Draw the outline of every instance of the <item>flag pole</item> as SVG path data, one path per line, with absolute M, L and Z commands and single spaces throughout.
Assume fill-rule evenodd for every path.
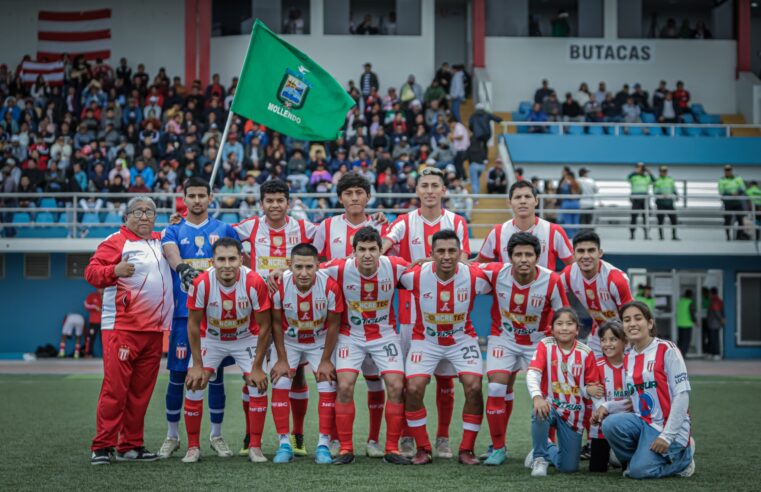
M 218 147 L 212 172 L 210 177 L 209 184 L 212 191 L 214 187 L 215 179 L 216 175 L 221 163 L 222 153 L 223 148 L 228 136 L 229 131 L 232 123 L 234 113 L 233 113 L 231 108 L 228 114 L 227 119 L 220 142 Z

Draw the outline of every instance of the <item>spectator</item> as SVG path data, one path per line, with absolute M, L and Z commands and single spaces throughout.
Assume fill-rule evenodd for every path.
M 284 28 L 284 34 L 292 34 L 301 35 L 305 34 L 305 23 L 300 9 L 293 8 L 288 11 L 288 19 L 285 23 Z
M 375 35 L 379 34 L 379 30 L 375 25 L 374 27 L 372 17 L 370 14 L 366 14 L 361 22 L 358 26 L 354 27 L 350 26 L 350 31 L 352 34 L 363 35 Z
M 379 80 L 377 75 L 372 70 L 372 66 L 369 62 L 364 64 L 364 70 L 359 79 L 359 88 L 363 100 L 365 100 L 372 94 L 372 88 L 379 89 Z
M 607 93 L 605 99 L 601 105 L 601 109 L 604 122 L 618 122 L 622 120 L 620 108 L 617 105 L 611 93 Z
M 693 38 L 693 31 L 687 18 L 685 18 L 682 22 L 681 26 L 679 30 L 679 38 L 685 39 L 689 39 Z
M 469 221 L 473 206 L 473 199 L 467 196 L 467 191 L 462 184 L 461 180 L 455 176 L 451 176 L 452 179 L 448 179 L 449 184 L 447 192 L 450 204 L 449 209 L 464 216 L 467 221 Z
M 399 99 L 405 108 L 414 100 L 422 101 L 424 95 L 422 87 L 417 83 L 413 74 L 409 74 L 407 81 L 399 88 Z
M 440 81 L 437 79 L 433 79 L 430 86 L 425 91 L 423 99 L 426 105 L 432 106 L 435 101 L 438 107 L 440 103 L 446 100 L 447 93 L 445 89 L 440 85 Z
M 448 93 L 451 85 L 452 73 L 450 69 L 450 65 L 446 62 L 443 62 L 439 69 L 437 71 L 435 75 L 435 80 L 437 80 L 441 88 Z
M 221 83 L 219 74 L 213 74 L 211 83 L 206 87 L 205 94 L 205 99 L 211 101 L 215 97 L 222 101 L 225 97 L 226 93 L 225 88 Z
M 543 111 L 547 116 L 549 121 L 559 121 L 560 119 L 561 109 L 560 104 L 557 99 L 556 93 L 554 91 L 544 100 L 543 107 Z
M 290 159 L 289 159 L 285 170 L 290 180 L 294 185 L 297 192 L 305 192 L 309 181 L 307 174 L 307 163 L 304 157 L 303 151 L 300 149 L 295 149 Z
M 641 110 L 639 106 L 635 104 L 633 97 L 628 97 L 626 103 L 622 109 L 623 121 L 626 123 L 641 123 Z
M 545 114 L 542 109 L 541 104 L 538 103 L 534 103 L 532 110 L 527 116 L 526 121 L 531 122 L 547 122 L 549 117 Z M 549 129 L 545 126 L 529 126 L 529 133 L 546 133 Z
M 146 184 L 142 175 L 136 175 L 133 179 L 133 184 L 128 188 L 129 193 L 133 193 L 146 194 L 150 193 L 150 188 Z
M 639 106 L 642 112 L 652 112 L 648 102 L 649 98 L 649 94 L 643 90 L 640 83 L 634 83 L 634 91 L 632 94 L 632 98 L 634 99 L 634 103 Z
M 469 120 L 469 127 L 472 132 L 473 140 L 477 142 L 485 148 L 492 135 L 491 122 L 500 123 L 503 119 L 494 115 L 486 110 L 484 104 L 480 102 L 475 105 L 475 111 L 471 116 Z
M 667 84 L 665 80 L 661 80 L 658 87 L 653 94 L 653 103 L 652 103 L 654 111 L 657 115 L 660 112 L 667 93 L 668 93 Z
M 430 102 L 429 106 L 425 112 L 425 124 L 429 127 L 435 127 L 440 117 L 445 116 L 445 111 L 440 107 L 439 100 L 435 99 Z
M 155 175 L 154 170 L 150 167 L 146 166 L 145 160 L 141 157 L 136 159 L 135 164 L 130 170 L 130 182 L 134 184 L 136 183 L 136 179 L 139 175 L 142 179 L 142 183 L 149 189 L 153 186 L 155 179 Z
M 667 92 L 663 101 L 659 109 L 656 114 L 658 122 L 667 123 L 678 123 L 677 115 L 678 115 L 676 106 L 674 101 L 672 92 Z M 666 130 L 664 127 L 664 133 Z
M 240 163 L 243 162 L 244 156 L 244 147 L 238 140 L 237 132 L 231 130 L 228 134 L 228 140 L 224 145 L 222 149 L 222 155 L 226 156 L 230 153 L 234 153 L 236 157 L 236 162 Z
M 564 9 L 560 9 L 555 17 L 551 21 L 552 37 L 569 37 L 570 35 L 571 28 L 568 20 L 569 16 L 568 12 Z
M 452 76 L 451 85 L 449 93 L 452 114 L 456 121 L 461 121 L 460 110 L 461 101 L 465 98 L 465 80 L 463 71 L 464 67 L 461 65 L 453 65 L 454 72 Z
M 581 107 L 577 101 L 573 99 L 571 92 L 565 94 L 565 100 L 561 107 L 561 112 L 563 121 L 568 122 L 578 122 L 584 120 L 584 116 Z
M 628 84 L 623 84 L 622 88 L 615 96 L 614 100 L 616 105 L 619 109 L 623 107 L 629 97 L 631 96 Z
M 603 121 L 604 116 L 602 110 L 602 105 L 597 99 L 595 94 L 590 94 L 589 98 L 584 106 L 585 120 L 588 122 L 599 122 Z
M 463 179 L 465 176 L 463 164 L 465 158 L 465 154 L 470 145 L 470 137 L 468 129 L 461 123 L 452 117 L 449 121 L 450 132 L 448 137 L 451 142 L 452 149 L 455 153 L 453 164 L 454 164 L 458 178 Z
M 593 178 L 589 177 L 589 170 L 582 167 L 579 171 L 579 177 L 577 181 L 582 196 L 580 200 L 580 207 L 582 211 L 580 217 L 580 225 L 593 225 L 595 221 L 595 217 L 593 212 L 595 208 L 595 196 L 599 191 L 599 187 Z M 581 228 L 582 229 L 594 230 L 594 227 Z
M 238 195 L 241 191 L 241 187 L 237 185 L 236 181 L 229 175 L 224 177 L 224 183 L 222 187 L 219 191 L 220 195 L 230 194 L 231 195 Z M 220 204 L 222 208 L 229 209 L 237 208 L 238 196 L 220 196 Z
M 696 28 L 692 36 L 695 39 L 712 39 L 713 37 L 711 31 L 707 29 L 703 21 L 697 21 Z
M 690 99 L 690 92 L 684 89 L 684 84 L 682 81 L 678 81 L 676 85 L 676 89 L 674 92 L 673 97 L 676 102 L 676 108 L 679 115 L 682 115 L 686 113 L 692 113 L 689 107 Z
M 678 332 L 678 338 L 677 345 L 682 355 L 685 359 L 691 344 L 692 332 L 697 322 L 695 303 L 693 297 L 693 291 L 690 289 L 686 289 L 681 297 L 677 301 L 676 317 Z
M 584 107 L 591 96 L 591 92 L 589 91 L 587 83 L 583 82 L 580 86 L 576 93 L 574 98 L 582 108 Z
M 756 225 L 756 240 L 758 241 L 761 234 L 761 188 L 759 188 L 757 181 L 753 180 L 748 182 L 748 186 L 746 190 L 746 195 L 752 200 L 750 201 L 752 215 L 756 218 L 755 227 Z
M 534 100 L 535 103 L 540 103 L 540 104 L 544 102 L 545 98 L 550 97 L 548 96 L 555 91 L 549 87 L 547 79 L 543 79 L 541 83 L 541 87 L 535 91 Z
M 388 18 L 385 22 L 381 17 L 382 29 L 383 34 L 388 35 L 397 35 L 397 27 L 396 12 L 392 11 L 388 13 Z
M 669 39 L 674 39 L 678 38 L 679 34 L 677 28 L 675 19 L 669 18 L 664 26 L 660 32 L 660 38 Z
M 575 175 L 569 167 L 564 167 L 561 178 L 558 185 L 557 192 L 558 195 L 564 195 L 570 197 L 560 199 L 560 209 L 568 211 L 559 214 L 558 219 L 558 223 L 564 226 L 568 236 L 572 238 L 577 232 L 580 219 L 580 198 L 572 195 L 579 195 L 581 191 L 580 187 L 576 180 Z
M 719 297 L 717 288 L 713 286 L 710 290 L 710 300 L 707 317 L 707 325 L 709 341 L 708 346 L 708 354 L 715 360 L 721 360 L 721 332 L 725 325 L 724 301 Z
M 455 152 L 450 147 L 448 139 L 444 138 L 439 140 L 437 149 L 432 152 L 428 160 L 433 162 L 438 169 L 446 169 L 448 165 L 453 164 L 455 159 Z
M 508 179 L 503 167 L 501 160 L 497 159 L 495 166 L 490 169 L 487 176 L 487 190 L 489 194 L 507 194 L 507 189 Z
M 595 94 L 595 96 L 596 100 L 600 102 L 604 101 L 608 93 L 605 82 L 601 81 L 598 85 L 598 90 Z
M 466 158 L 469 163 L 469 174 L 472 193 L 477 194 L 481 193 L 480 184 L 480 176 L 483 173 L 487 163 L 487 151 L 485 146 L 480 142 L 474 139 L 471 143 L 467 151 Z

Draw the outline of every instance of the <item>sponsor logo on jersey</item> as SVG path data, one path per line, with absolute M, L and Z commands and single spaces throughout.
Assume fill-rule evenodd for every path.
M 505 292 L 498 292 L 498 298 L 504 300 L 508 299 L 507 298 L 507 296 Z
M 580 387 L 566 383 L 557 381 L 553 381 L 551 385 L 553 393 L 571 396 L 578 396 L 582 393 Z
M 649 394 L 645 393 L 641 393 L 639 396 L 639 410 L 642 417 L 648 417 L 652 414 L 653 410 L 654 403 L 652 398 Z
M 348 357 L 349 353 L 349 347 L 345 345 L 339 347 L 337 353 L 338 357 L 342 359 L 346 359 Z
M 433 293 L 431 292 L 426 292 L 423 294 L 423 298 L 426 299 L 432 299 L 433 297 Z
M 445 302 L 446 304 L 451 298 L 451 296 L 449 292 L 447 291 L 442 291 L 439 296 L 441 300 Z
M 325 310 L 327 306 L 327 300 L 324 298 L 317 298 L 315 301 L 315 306 L 316 310 L 321 311 Z
M 338 244 L 342 243 L 343 239 L 341 236 L 338 236 L 334 238 L 333 241 L 334 244 Z
M 120 361 L 124 361 L 128 360 L 130 352 L 130 348 L 126 345 L 121 345 L 118 351 L 118 357 Z
M 180 245 L 188 245 L 189 243 L 189 239 L 187 237 L 183 237 L 180 242 Z
M 268 240 L 267 236 L 260 236 L 256 241 L 257 243 L 264 244 L 268 242 Z
M 187 356 L 187 346 L 183 344 L 178 344 L 176 347 L 175 354 L 176 358 L 180 360 L 184 360 Z
M 195 246 L 198 248 L 196 252 L 197 257 L 198 256 L 202 256 L 204 253 L 202 248 L 204 247 L 206 240 L 207 239 L 203 236 L 195 236 L 194 241 Z
M 544 301 L 544 296 L 535 295 L 531 296 L 530 303 L 532 307 L 537 308 L 541 307 Z
M 674 380 L 676 385 L 683 382 L 688 381 L 688 373 L 687 375 L 686 371 L 675 376 Z
M 234 305 L 233 301 L 228 299 L 229 300 L 223 300 L 222 304 L 223 314 L 222 319 L 228 319 L 233 318 L 232 310 Z
M 422 244 L 422 243 L 419 237 L 415 237 L 411 242 L 412 245 L 418 245 Z
M 657 381 L 649 381 L 639 384 L 628 384 L 628 393 L 633 394 L 636 392 L 641 392 L 650 389 L 657 388 Z
M 458 288 L 456 295 L 457 297 L 457 301 L 461 302 L 465 302 L 467 300 L 468 296 L 468 289 L 466 288 L 461 288 L 459 290 Z
M 412 352 L 410 355 L 410 361 L 417 364 L 422 362 L 423 356 L 422 352 Z

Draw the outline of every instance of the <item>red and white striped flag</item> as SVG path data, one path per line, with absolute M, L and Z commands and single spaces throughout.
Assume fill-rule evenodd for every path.
M 94 60 L 98 58 L 105 60 L 109 59 L 111 55 L 111 9 L 102 9 L 98 10 L 72 12 L 38 11 L 38 41 L 37 60 L 42 61 L 46 60 L 53 61 L 62 58 L 63 54 L 68 53 L 71 60 L 78 55 L 84 55 L 87 60 Z
M 48 85 L 62 85 L 64 81 L 64 65 L 63 61 L 43 62 L 39 62 L 27 60 L 21 63 L 21 75 L 23 83 L 31 85 L 36 82 L 38 76 L 42 75 Z

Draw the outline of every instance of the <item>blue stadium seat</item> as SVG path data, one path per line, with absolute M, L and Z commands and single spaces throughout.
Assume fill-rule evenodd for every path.
M 115 212 L 110 212 L 106 214 L 106 215 L 103 222 L 104 224 L 121 226 L 122 222 L 122 216 Z
M 549 127 L 549 132 L 550 134 L 554 134 L 556 135 L 560 133 L 560 126 L 558 125 L 553 125 Z
M 601 135 L 605 134 L 604 129 L 604 127 L 600 126 L 591 126 L 589 127 L 588 128 L 588 134 L 591 135 Z
M 66 227 L 56 226 L 48 226 L 46 227 L 37 227 L 26 230 L 21 237 L 46 238 L 66 238 L 68 234 Z M 41 212 L 37 214 L 35 223 L 40 224 L 54 224 L 57 222 L 55 213 L 47 212 Z
M 643 127 L 629 127 L 628 130 L 628 135 L 631 136 L 639 136 L 643 135 Z
M 42 198 L 40 201 L 40 208 L 44 208 L 46 209 L 53 208 L 57 208 L 58 206 L 57 202 L 55 198 L 48 197 L 46 198 Z
M 169 226 L 169 215 L 165 213 L 157 213 L 155 223 L 158 228 L 162 228 L 167 226 L 168 224 Z
M 704 114 L 706 114 L 705 110 L 702 104 L 696 103 L 695 103 L 691 105 L 691 111 L 694 115 L 698 116 Z
M 702 129 L 702 133 L 704 136 L 713 137 L 725 137 L 726 135 L 726 130 L 723 128 L 716 127 L 712 127 L 710 128 L 706 128 Z
M 14 212 L 13 216 L 12 217 L 12 223 L 16 224 L 21 223 L 29 223 L 33 222 L 30 214 L 26 212 Z
M 642 114 L 641 112 L 641 121 L 644 123 L 655 123 L 656 121 L 655 115 L 652 113 L 643 112 Z
M 230 212 L 226 212 L 228 213 L 224 213 L 220 216 L 220 220 L 228 224 L 234 224 L 238 222 L 239 222 L 239 218 L 237 214 Z
M 98 214 L 94 212 L 85 212 L 79 222 L 83 224 L 92 224 L 99 223 L 101 222 Z
M 534 104 L 530 101 L 521 101 L 519 105 L 518 112 L 522 114 L 527 114 L 531 112 L 533 105 Z
M 687 124 L 691 124 L 695 123 L 695 120 L 693 116 L 689 113 L 685 113 L 681 115 L 682 124 L 683 123 Z
M 118 226 L 101 226 L 89 227 L 87 230 L 87 238 L 105 238 L 118 231 Z
M 584 134 L 584 127 L 579 125 L 571 125 L 566 127 L 567 133 L 570 135 L 580 135 Z

